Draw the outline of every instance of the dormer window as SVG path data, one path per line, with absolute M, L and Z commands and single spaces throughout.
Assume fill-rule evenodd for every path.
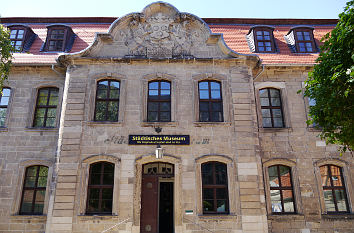
M 13 25 L 8 27 L 10 30 L 10 39 L 17 52 L 28 51 L 37 36 L 32 30 L 32 29 L 27 26 L 23 25 Z
M 305 27 L 301 26 L 303 27 L 295 27 L 290 30 L 286 36 L 284 36 L 290 49 L 293 53 L 313 53 L 318 52 L 318 49 L 315 43 L 313 33 L 313 28 L 309 27 Z
M 250 49 L 252 52 L 263 53 L 272 53 L 276 52 L 276 48 L 274 40 L 273 32 L 274 28 L 273 27 L 265 26 L 255 26 L 250 29 L 248 34 L 246 36 Z
M 70 27 L 65 25 L 50 25 L 52 26 L 48 26 L 47 37 L 46 41 L 43 47 L 42 46 L 42 51 L 59 52 L 63 51 L 64 52 L 69 52 L 71 49 L 74 42 L 76 36 Z

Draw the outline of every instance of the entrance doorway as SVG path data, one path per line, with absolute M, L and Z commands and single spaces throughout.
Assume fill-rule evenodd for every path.
M 150 163 L 143 165 L 141 196 L 141 210 L 140 233 L 173 233 L 174 231 L 174 164 L 155 162 L 157 163 Z

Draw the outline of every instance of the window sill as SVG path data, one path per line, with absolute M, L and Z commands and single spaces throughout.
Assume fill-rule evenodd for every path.
M 234 214 L 201 214 L 203 215 L 198 215 L 199 220 L 203 221 L 204 219 L 204 221 L 215 220 L 215 219 L 220 220 L 233 220 L 237 219 L 238 216 Z
M 26 127 L 25 130 L 26 131 L 40 132 L 49 131 L 58 131 L 59 128 L 55 127 L 51 128 L 39 127 Z
M 279 128 L 265 128 L 259 127 L 259 132 L 269 133 L 272 132 L 291 132 L 293 131 L 291 127 Z
M 86 125 L 91 126 L 117 126 L 121 127 L 123 124 L 123 122 L 121 121 L 114 122 L 104 121 L 88 121 L 87 120 Z
M 78 220 L 81 221 L 85 221 L 102 220 L 107 220 L 118 219 L 118 215 L 113 214 L 109 215 L 110 214 L 100 215 L 89 215 L 83 214 L 85 215 L 78 215 Z
M 34 219 L 41 220 L 46 220 L 47 216 L 45 215 L 24 215 L 14 214 L 16 215 L 11 215 L 10 218 L 13 219 L 21 219 L 25 220 L 29 219 L 34 220 Z
M 194 126 L 197 127 L 203 127 L 218 126 L 231 126 L 231 122 L 194 122 Z
M 271 214 L 267 216 L 268 220 L 287 221 L 286 222 L 288 221 L 295 220 L 303 220 L 305 219 L 304 215 L 295 213 L 288 213 L 290 214 L 284 213 L 286 214 Z
M 331 220 L 345 220 L 354 219 L 354 214 L 352 213 L 332 213 L 328 214 L 322 214 L 322 219 Z
M 178 126 L 178 122 L 172 121 L 174 122 L 143 122 L 141 123 L 141 127 L 156 127 L 154 128 L 159 127 L 176 127 Z

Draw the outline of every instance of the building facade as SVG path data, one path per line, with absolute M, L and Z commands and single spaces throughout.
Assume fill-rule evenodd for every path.
M 14 65 L 2 93 L 0 108 L 0 232 L 161 232 L 220 232 L 238 233 L 265 232 L 353 232 L 354 166 L 352 154 L 340 155 L 335 145 L 327 145 L 317 137 L 319 131 L 315 126 L 306 124 L 308 108 L 313 102 L 298 94 L 319 53 L 319 39 L 336 26 L 336 20 L 201 19 L 189 13 L 182 13 L 167 3 L 157 2 L 147 6 L 139 13 L 133 13 L 117 19 L 105 18 L 3 18 L 1 22 L 11 30 L 11 40 L 20 51 L 14 55 Z

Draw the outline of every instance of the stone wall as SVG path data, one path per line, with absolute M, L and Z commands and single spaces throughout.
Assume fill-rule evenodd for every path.
M 55 86 L 62 90 L 64 83 L 64 76 L 56 73 L 48 67 L 12 67 L 10 78 L 4 83 L 5 87 L 11 88 L 11 96 L 8 108 L 9 112 L 5 128 L 0 128 L 0 171 L 1 175 L 0 180 L 0 232 L 45 232 L 46 216 L 47 211 L 45 208 L 43 216 L 24 216 L 18 215 L 20 207 L 24 174 L 26 167 L 40 164 L 49 166 L 48 184 L 50 184 L 51 176 L 55 160 L 56 148 L 58 137 L 58 129 L 37 129 L 32 127 L 33 116 L 38 88 L 48 86 Z M 48 207 L 48 199 L 44 206 Z M 56 109 L 60 112 L 60 106 Z M 47 192 L 49 195 L 49 187 Z

